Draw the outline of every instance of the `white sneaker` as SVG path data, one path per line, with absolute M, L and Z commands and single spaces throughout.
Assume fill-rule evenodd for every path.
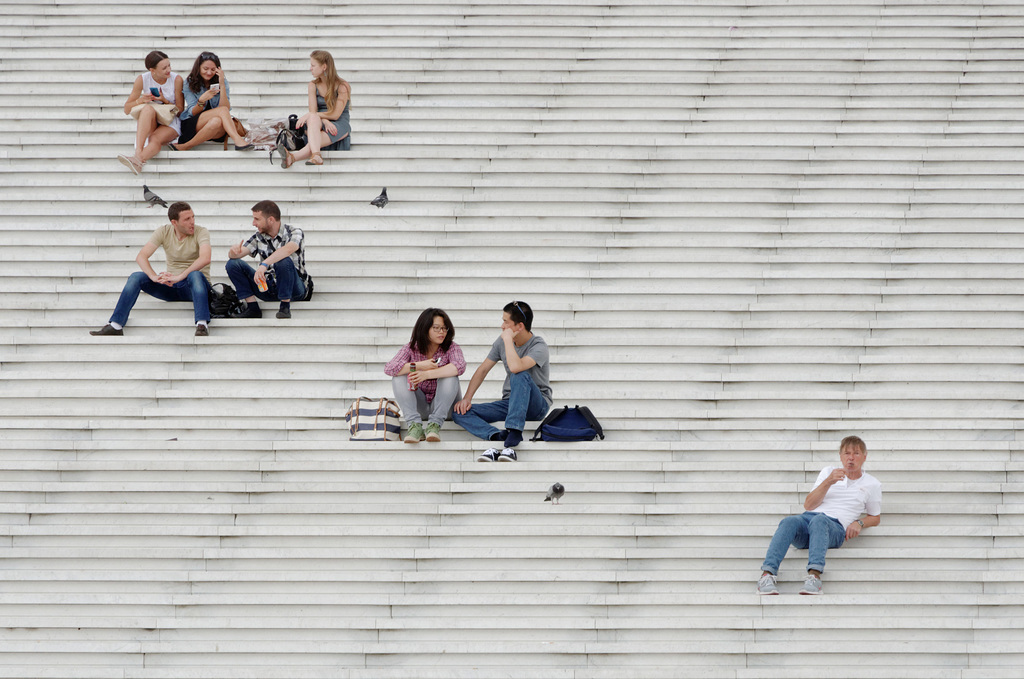
M 777 581 L 776 576 L 769 573 L 764 573 L 759 579 L 757 585 L 757 594 L 762 595 L 780 595 L 776 582 Z

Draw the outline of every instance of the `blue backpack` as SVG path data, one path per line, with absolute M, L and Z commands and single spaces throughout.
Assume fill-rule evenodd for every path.
M 567 405 L 550 412 L 541 423 L 530 440 L 557 441 L 565 442 L 578 441 L 590 441 L 596 438 L 604 439 L 603 429 L 588 407 L 575 405 L 572 409 Z

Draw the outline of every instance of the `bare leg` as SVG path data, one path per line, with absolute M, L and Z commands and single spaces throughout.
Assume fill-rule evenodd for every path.
M 298 120 L 296 128 L 305 125 L 306 129 L 308 142 L 306 146 L 292 153 L 292 155 L 295 161 L 305 160 L 315 154 L 319 154 L 322 140 L 322 121 L 318 115 L 314 113 L 308 113 Z
M 178 134 L 173 128 L 161 125 L 149 136 L 149 142 L 139 155 L 140 160 L 144 162 L 157 155 L 163 145 L 172 142 L 177 138 Z
M 318 121 L 321 122 L 314 132 L 313 128 L 309 128 L 308 139 L 308 148 L 311 155 L 319 155 L 324 138 L 330 139 L 322 129 L 322 121 Z
M 213 110 L 218 113 L 224 131 L 232 140 L 236 146 L 243 146 L 246 144 L 245 137 L 238 134 L 230 113 L 228 109 L 217 108 Z
M 176 144 L 176 149 L 184 151 L 189 150 L 202 143 L 221 136 L 224 132 L 221 119 L 217 116 L 213 116 L 205 117 L 212 112 L 208 111 L 200 115 L 197 125 L 197 131 L 195 136 L 185 144 Z
M 310 146 L 308 145 L 292 153 L 293 162 L 303 160 L 311 156 Z
M 154 108 L 151 106 L 146 106 L 141 111 L 137 123 L 137 131 L 135 147 L 135 156 L 141 158 L 148 139 L 159 125 Z
M 293 153 L 293 157 L 297 161 L 312 157 L 321 157 L 321 148 L 332 143 L 329 135 L 322 131 L 318 134 L 310 135 L 310 143 L 301 149 Z

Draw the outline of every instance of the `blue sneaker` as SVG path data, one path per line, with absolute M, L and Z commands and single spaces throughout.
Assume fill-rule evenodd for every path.
M 822 582 L 820 578 L 809 573 L 804 582 L 803 588 L 800 590 L 799 594 L 804 595 L 818 595 L 822 594 Z
M 516 462 L 517 458 L 516 453 L 514 449 L 510 447 L 505 447 L 498 456 L 498 462 Z
M 764 573 L 759 579 L 757 585 L 757 594 L 762 595 L 779 595 L 780 593 L 776 584 L 776 576 L 769 573 Z

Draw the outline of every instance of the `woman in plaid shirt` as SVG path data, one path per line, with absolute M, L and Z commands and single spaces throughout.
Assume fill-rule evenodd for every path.
M 421 313 L 415 324 L 409 343 L 402 347 L 385 367 L 385 373 L 391 377 L 395 399 L 406 419 L 407 431 L 404 443 L 414 443 L 425 440 L 439 442 L 442 423 L 451 415 L 453 404 L 462 397 L 458 377 L 465 372 L 466 364 L 461 348 L 453 342 L 455 330 L 446 312 L 438 308 L 428 308 Z M 425 432 L 422 422 L 425 417 L 428 421 Z

